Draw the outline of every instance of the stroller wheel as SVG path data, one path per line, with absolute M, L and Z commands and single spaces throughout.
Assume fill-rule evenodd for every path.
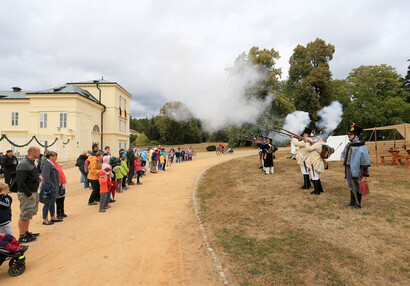
M 11 258 L 9 262 L 9 267 L 10 267 L 15 264 L 17 263 L 18 259 L 19 258 Z
M 9 275 L 14 276 L 18 276 L 22 274 L 25 270 L 26 267 L 25 264 L 16 263 L 12 265 L 11 265 L 8 271 Z

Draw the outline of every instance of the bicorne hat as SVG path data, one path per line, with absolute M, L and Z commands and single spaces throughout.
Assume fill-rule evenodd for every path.
M 348 132 L 348 134 L 353 134 L 358 136 L 362 133 L 363 129 L 363 128 L 359 126 L 354 123 L 352 123 Z

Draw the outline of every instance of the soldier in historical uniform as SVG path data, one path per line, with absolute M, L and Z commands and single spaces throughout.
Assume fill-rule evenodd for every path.
M 270 143 L 266 145 L 269 147 L 266 149 L 265 150 L 263 159 L 264 163 L 264 169 L 267 175 L 275 173 L 274 172 L 274 165 L 273 161 L 274 157 L 274 153 L 279 149 L 277 147 L 273 145 L 273 141 L 274 140 L 270 139 Z
M 368 168 L 370 165 L 370 154 L 369 150 L 365 144 L 365 140 L 360 140 L 359 137 L 363 129 L 363 128 L 354 123 L 350 126 L 350 130 L 348 133 L 349 141 L 341 155 L 341 160 L 345 168 L 345 173 L 348 185 L 350 189 L 350 203 L 345 205 L 352 207 L 356 209 L 361 208 L 361 201 L 362 195 L 359 190 L 359 182 L 363 176 L 369 176 Z
M 321 155 L 322 150 L 322 146 L 324 145 L 328 135 L 324 134 L 316 137 L 317 142 L 312 145 L 305 146 L 309 154 L 309 159 L 311 166 L 311 176 L 314 187 L 314 190 L 310 194 L 320 195 L 323 191 L 322 185 L 320 179 L 320 173 L 324 173 L 324 160 Z
M 301 187 L 301 189 L 310 189 L 311 185 L 309 176 L 310 168 L 309 152 L 307 151 L 306 146 L 310 145 L 309 140 L 308 142 L 308 137 L 313 137 L 314 135 L 313 130 L 309 128 L 305 128 L 301 136 L 305 139 L 301 140 L 298 140 L 292 136 L 292 142 L 295 147 L 298 147 L 296 158 L 297 161 L 300 166 L 302 174 L 304 179 L 304 183 Z

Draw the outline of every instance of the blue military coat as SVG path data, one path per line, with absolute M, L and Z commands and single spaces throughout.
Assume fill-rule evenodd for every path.
M 356 142 L 356 144 L 360 143 L 359 139 L 357 138 L 351 142 L 347 144 L 344 150 L 341 155 L 341 159 L 345 159 L 344 165 L 350 166 L 351 173 L 351 177 L 361 177 L 360 172 L 362 168 L 370 166 L 370 154 L 369 150 L 366 145 L 354 146 Z M 347 156 L 345 156 L 348 149 L 349 149 Z

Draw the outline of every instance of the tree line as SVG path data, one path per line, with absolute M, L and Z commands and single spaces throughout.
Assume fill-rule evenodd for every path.
M 274 49 L 261 49 L 257 47 L 252 47 L 249 52 L 240 54 L 236 59 L 233 67 L 227 68 L 227 72 L 240 72 L 242 67 L 248 64 L 254 65 L 262 76 L 257 83 L 246 88 L 245 95 L 249 98 L 265 99 L 268 95 L 274 98 L 264 113 L 258 120 L 258 124 L 281 124 L 286 115 L 296 110 L 308 112 L 311 118 L 311 127 L 315 129 L 315 124 L 319 120 L 317 112 L 337 99 L 343 106 L 343 115 L 342 122 L 334 132 L 335 135 L 344 134 L 351 122 L 355 122 L 365 128 L 410 122 L 410 64 L 405 78 L 398 74 L 395 68 L 386 64 L 361 66 L 353 69 L 345 79 L 333 79 L 329 66 L 335 52 L 335 46 L 318 38 L 304 46 L 298 44 L 289 60 L 290 66 L 287 80 L 281 80 L 282 73 L 280 68 L 276 68 L 276 62 L 280 57 L 279 52 Z M 211 134 L 204 132 L 201 128 L 201 122 L 193 116 L 188 116 L 186 120 L 177 120 L 172 116 L 173 112 L 188 112 L 181 102 L 167 102 L 157 115 L 151 118 L 137 119 L 132 118 L 130 124 L 131 128 L 143 133 L 137 140 L 146 143 L 178 144 L 228 140 L 238 131 L 257 134 L 261 131 L 255 125 L 245 124 L 240 127 L 230 128 Z

